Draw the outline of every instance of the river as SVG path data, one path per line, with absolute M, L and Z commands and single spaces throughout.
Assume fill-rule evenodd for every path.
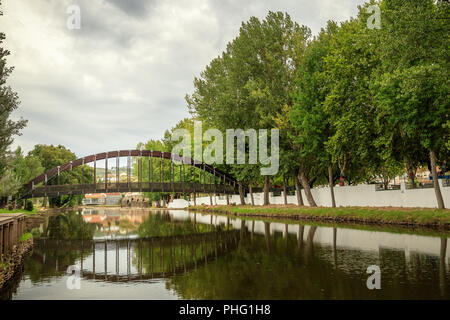
M 1 298 L 12 299 L 450 299 L 450 246 L 446 244 L 449 233 L 430 230 L 348 225 L 311 224 L 303 222 L 265 221 L 258 219 L 242 219 L 232 216 L 202 214 L 180 210 L 151 211 L 139 209 L 94 208 L 54 215 L 33 230 L 35 244 L 32 254 L 26 259 L 22 272 L 8 291 L 0 294 Z M 381 273 L 372 273 L 378 269 Z

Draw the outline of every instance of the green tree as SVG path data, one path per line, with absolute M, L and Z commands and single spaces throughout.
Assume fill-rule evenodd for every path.
M 71 161 L 76 160 L 76 155 L 68 149 L 61 145 L 56 146 L 50 145 L 45 145 L 39 144 L 34 146 L 34 148 L 29 153 L 30 156 L 34 156 L 40 159 L 42 165 L 46 171 L 63 164 Z
M 294 85 L 293 77 L 306 45 L 306 41 L 310 36 L 310 29 L 299 25 L 291 20 L 290 15 L 279 12 L 269 12 L 266 18 L 262 21 L 255 17 L 251 17 L 247 22 L 242 23 L 238 37 L 228 44 L 225 52 L 210 63 L 200 77 L 194 80 L 195 92 L 186 98 L 189 108 L 192 113 L 211 127 L 217 128 L 223 132 L 228 128 L 257 129 L 276 128 L 276 116 L 281 113 L 282 107 L 292 105 L 291 95 Z M 265 189 L 265 204 L 268 204 L 268 194 L 269 176 L 265 176 L 264 181 Z M 246 174 L 237 174 L 240 179 L 250 176 Z
M 333 162 L 337 164 L 340 171 L 341 181 L 356 182 L 363 180 L 366 168 L 379 164 L 378 150 L 373 142 L 377 136 L 377 129 L 374 125 L 377 112 L 377 104 L 369 88 L 375 76 L 374 71 L 379 64 L 379 58 L 376 49 L 378 39 L 375 34 L 378 30 L 370 30 L 367 26 L 368 17 L 365 8 L 360 8 L 358 17 L 342 23 L 337 31 L 330 40 L 330 50 L 325 58 L 324 75 L 327 80 L 328 93 L 325 99 L 324 107 L 332 127 L 333 133 L 327 143 L 327 148 L 332 157 Z
M 183 130 L 188 136 L 183 137 L 188 144 L 190 155 L 184 154 L 178 154 L 200 161 L 210 164 L 204 157 L 199 158 L 195 149 L 196 145 L 192 143 L 195 131 L 195 122 L 199 120 L 194 117 L 190 118 L 186 118 L 178 122 L 174 127 L 169 130 L 166 130 L 163 140 L 162 140 L 168 152 L 175 154 L 174 147 L 181 142 L 181 137 L 175 140 L 174 135 L 179 130 Z M 195 168 L 189 165 L 175 164 L 173 172 L 174 181 L 185 181 L 208 184 L 221 183 L 219 177 L 214 177 L 214 175 Z M 212 144 L 215 138 L 211 138 L 212 142 L 207 139 L 205 134 L 210 128 L 207 123 L 202 123 L 200 133 L 204 139 L 202 139 L 201 151 L 203 155 L 206 151 L 207 152 L 209 145 Z M 233 174 L 231 167 L 225 164 L 215 163 L 212 164 L 215 168 L 228 173 Z M 214 156 L 220 151 L 215 149 L 212 152 Z M 211 202 L 212 204 L 212 193 L 209 193 Z M 220 156 L 224 156 L 223 152 Z
M 168 152 L 168 148 L 162 140 L 155 140 L 151 139 L 145 143 L 138 143 L 137 149 Z M 152 160 L 152 164 L 153 163 L 151 180 L 154 182 L 159 182 L 160 176 L 163 178 L 167 176 L 168 172 L 167 165 L 163 165 L 163 172 L 161 172 L 161 161 L 166 162 L 165 160 L 157 159 L 156 158 Z M 151 193 L 149 192 L 144 192 L 144 197 L 148 198 L 150 202 L 155 201 L 159 201 L 164 198 L 167 198 L 168 193 L 156 192 Z M 142 161 L 142 179 L 149 182 L 150 178 L 150 167 L 148 161 Z M 138 173 L 138 165 L 135 160 L 133 168 L 134 173 L 137 177 Z
M 330 190 L 333 208 L 335 204 L 333 187 L 334 183 L 333 174 L 333 166 L 332 157 L 326 148 L 326 144 L 333 133 L 333 129 L 330 123 L 330 118 L 326 112 L 324 107 L 324 103 L 329 91 L 324 73 L 324 60 L 330 50 L 330 42 L 333 36 L 337 31 L 338 27 L 335 23 L 329 22 L 325 30 L 324 28 L 315 39 L 309 43 L 301 63 L 298 69 L 296 82 L 298 87 L 297 91 L 294 97 L 295 100 L 294 105 L 288 112 L 290 123 L 289 136 L 293 143 L 294 150 L 296 150 L 296 157 L 299 165 L 297 175 L 305 191 L 306 196 L 310 206 L 317 206 L 310 190 L 310 186 L 311 178 L 318 176 L 322 168 L 328 168 Z
M 423 159 L 422 147 L 428 151 L 429 159 L 438 206 L 441 209 L 445 207 L 437 178 L 436 163 L 439 158 L 448 160 L 449 154 L 447 146 L 450 135 L 448 126 L 449 118 L 449 86 L 448 73 L 449 67 L 448 52 L 450 29 L 447 19 L 450 13 L 449 3 L 442 1 L 425 0 L 419 2 L 411 0 L 391 0 L 383 2 L 383 27 L 380 34 L 382 40 L 380 49 L 382 62 L 379 75 L 373 87 L 379 104 L 379 120 L 385 122 L 387 128 L 392 132 L 396 132 L 399 140 L 404 144 L 409 143 L 403 154 L 412 161 L 417 161 Z M 391 147 L 392 153 L 400 150 Z M 420 151 L 411 153 L 411 149 Z
M 19 179 L 22 185 L 26 184 L 28 182 L 32 179 L 38 176 L 44 172 L 44 168 L 41 163 L 40 159 L 37 157 L 32 155 L 28 155 L 24 157 L 22 151 L 20 147 L 18 147 L 14 155 L 14 162 L 13 160 L 14 171 L 16 175 Z
M 0 45 L 0 176 L 3 175 L 4 171 L 7 170 L 9 158 L 11 156 L 9 148 L 13 142 L 13 136 L 20 135 L 20 130 L 24 128 L 27 121 L 22 119 L 13 122 L 10 117 L 12 112 L 17 109 L 20 104 L 18 94 L 12 90 L 12 88 L 6 84 L 7 79 L 10 75 L 14 68 L 15 67 L 8 67 L 6 63 L 6 57 L 11 53 Z M 2 45 L 6 35 L 0 31 L 0 44 Z M 0 11 L 0 17 L 4 14 Z
M 46 171 L 61 165 L 77 159 L 76 155 L 68 149 L 61 145 L 56 146 L 50 145 L 45 145 L 37 144 L 28 154 L 27 158 L 38 158 L 45 172 Z M 82 180 L 86 183 L 93 182 L 93 168 L 85 164 L 84 169 L 80 166 L 73 169 L 72 172 L 68 171 L 61 172 L 59 178 L 59 184 L 81 184 Z M 57 206 L 73 205 L 81 202 L 82 196 L 80 195 L 67 195 L 63 196 L 50 198 L 48 202 L 52 205 Z M 58 177 L 55 176 L 47 182 L 50 185 L 58 184 Z
M 0 198 L 5 198 L 12 195 L 16 194 L 19 190 L 21 186 L 20 180 L 16 175 L 12 169 L 8 168 L 2 174 L 0 178 Z

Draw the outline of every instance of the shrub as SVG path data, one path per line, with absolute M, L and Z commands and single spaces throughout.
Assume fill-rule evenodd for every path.
M 25 210 L 29 211 L 33 211 L 33 204 L 32 200 L 27 200 L 25 206 Z
M 30 233 L 26 233 L 22 234 L 22 235 L 19 240 L 21 242 L 23 242 L 31 238 L 33 238 L 33 235 Z

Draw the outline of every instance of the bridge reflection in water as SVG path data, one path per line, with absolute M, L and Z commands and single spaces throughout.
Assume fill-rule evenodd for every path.
M 88 240 L 60 240 L 44 239 L 35 241 L 37 250 L 30 259 L 38 259 L 41 264 L 53 264 L 55 274 L 64 274 L 70 265 L 74 264 L 80 268 L 82 278 L 86 279 L 113 282 L 127 282 L 169 277 L 187 272 L 216 259 L 225 253 L 236 248 L 240 231 L 223 231 L 211 233 L 197 234 L 184 236 L 162 237 L 143 239 Z M 53 261 L 49 262 L 48 257 L 40 252 L 46 253 L 50 252 L 54 253 Z M 62 256 L 71 251 L 71 259 L 67 260 Z M 58 261 L 59 257 L 63 257 L 63 261 Z

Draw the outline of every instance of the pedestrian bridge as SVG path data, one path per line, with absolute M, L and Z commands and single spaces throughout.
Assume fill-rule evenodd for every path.
M 237 194 L 239 189 L 239 185 L 236 179 L 212 166 L 200 161 L 166 152 L 146 150 L 122 150 L 93 154 L 55 167 L 28 182 L 24 187 L 19 198 L 48 197 L 77 194 L 119 192 L 165 192 L 182 193 Z M 60 179 L 63 172 L 73 177 L 73 169 L 81 166 L 81 184 L 62 184 Z M 94 173 L 93 181 L 85 181 L 85 165 L 93 163 Z M 126 180 L 121 178 L 120 167 L 120 158 L 127 158 L 126 173 Z M 105 167 L 103 177 L 97 176 L 97 164 L 99 160 L 104 160 Z M 115 175 L 108 174 L 111 170 L 107 169 L 112 163 L 114 167 Z M 132 179 L 132 171 L 137 172 L 137 179 Z M 147 171 L 144 177 L 143 170 L 144 165 Z

